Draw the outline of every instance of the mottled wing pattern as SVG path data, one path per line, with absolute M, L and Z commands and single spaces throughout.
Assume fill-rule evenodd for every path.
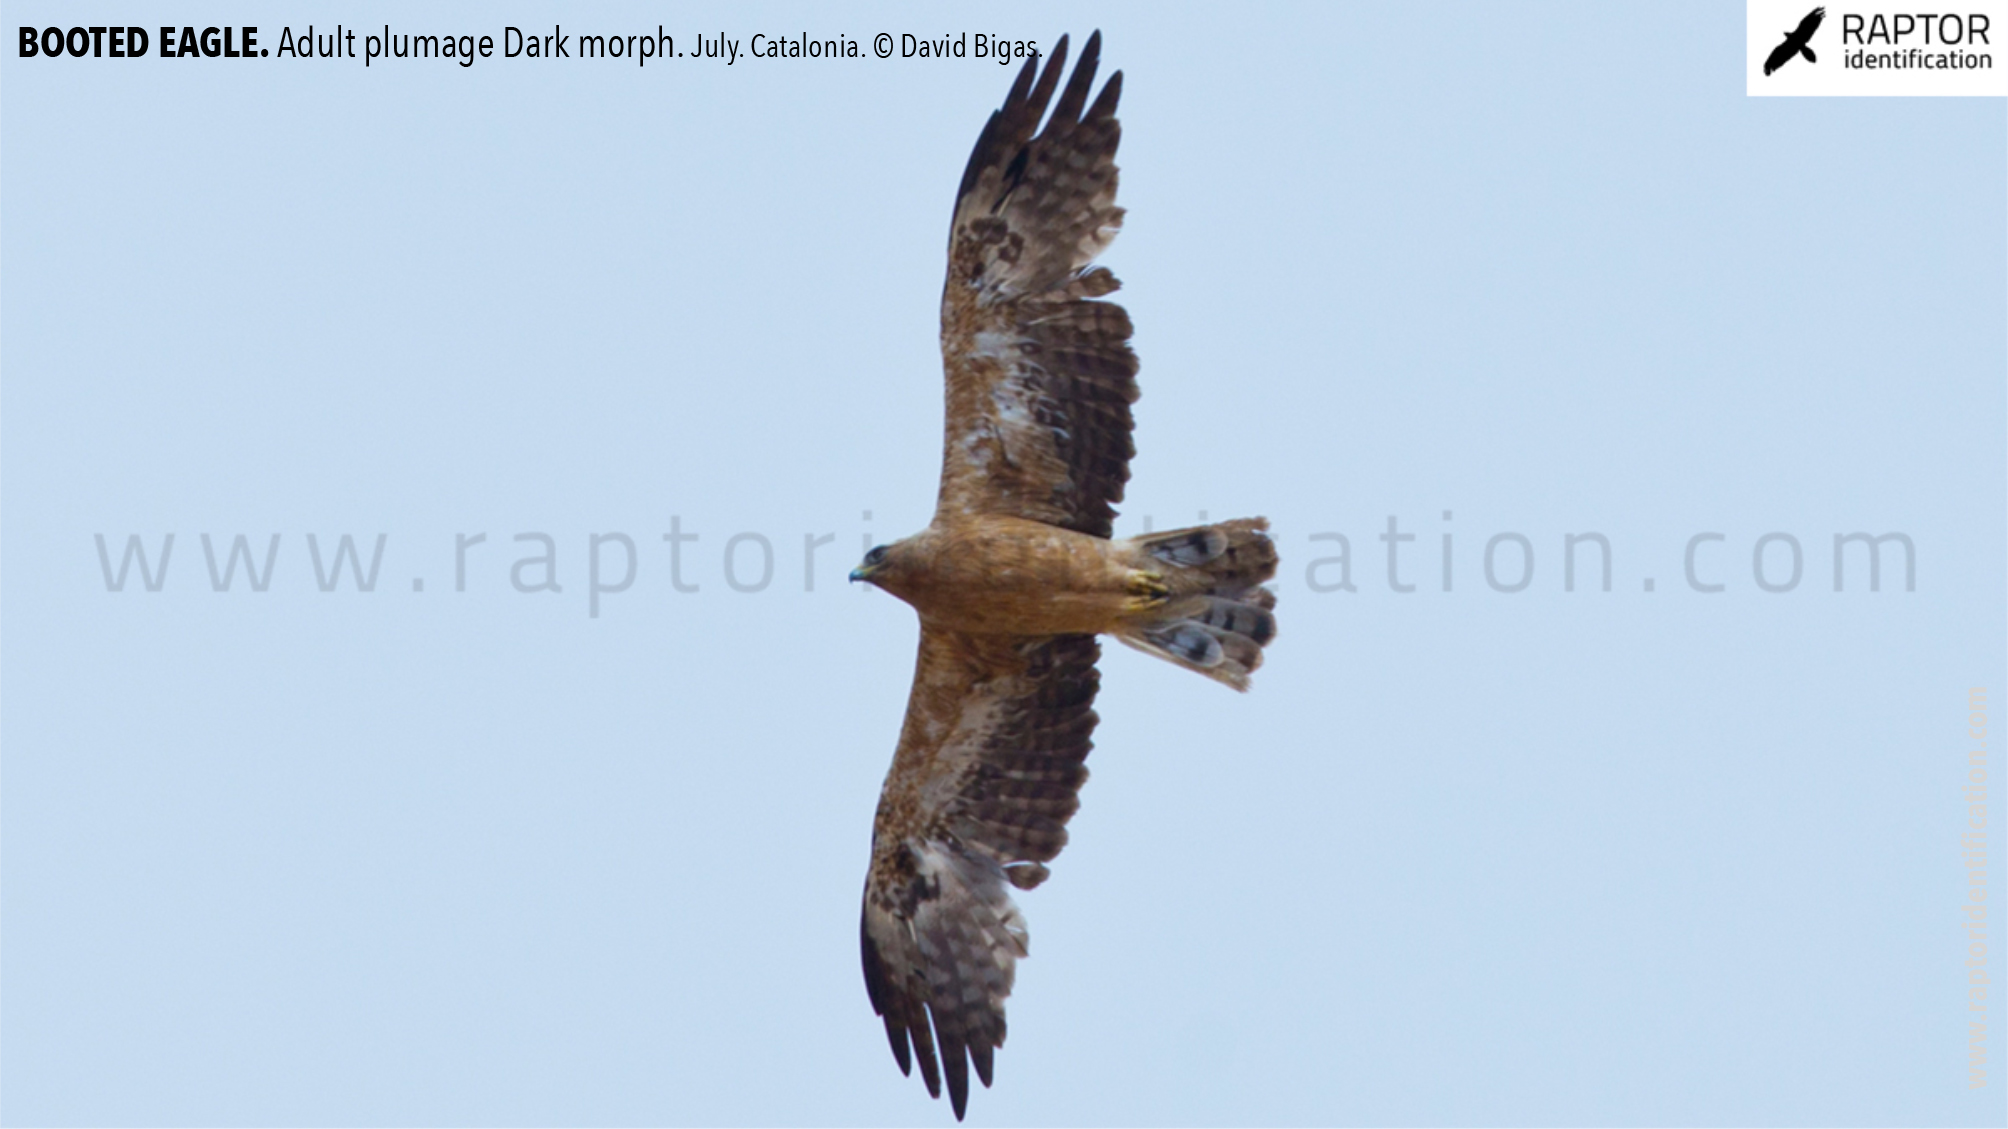
M 1006 1038 L 1004 1002 L 1011 991 L 1016 959 L 1027 955 L 1027 930 L 1005 884 L 1029 890 L 1048 876 L 1045 866 L 1066 844 L 1065 825 L 1077 808 L 1093 726 L 1099 647 L 1093 636 L 1021 637 L 967 635 L 924 627 L 906 719 L 879 805 L 862 915 L 862 956 L 868 992 L 904 1073 L 917 1055 L 928 1092 L 938 1098 L 944 1073 L 957 1119 L 966 1110 L 969 1062 L 985 1086 L 991 1084 L 993 1052 Z
M 992 114 L 971 155 L 958 194 L 951 231 L 941 333 L 947 389 L 944 464 L 938 506 L 944 512 L 1009 514 L 1106 538 L 1128 477 L 1137 360 L 1129 345 L 1132 323 L 1120 305 L 1097 300 L 1120 286 L 1109 270 L 1088 266 L 1117 234 L 1123 212 L 1115 206 L 1121 72 L 1112 75 L 1092 104 L 1087 104 L 1099 53 L 1099 32 L 1090 38 L 1043 131 L 1034 136 L 1067 61 L 1064 36 L 1034 84 L 1036 60 L 1027 60 L 1002 108 Z

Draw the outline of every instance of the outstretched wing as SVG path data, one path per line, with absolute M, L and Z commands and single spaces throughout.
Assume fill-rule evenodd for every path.
M 1090 38 L 1043 131 L 1034 136 L 1067 60 L 1064 36 L 1034 85 L 1036 59 L 1028 59 L 1003 105 L 987 122 L 965 169 L 954 212 L 942 306 L 941 338 L 947 387 L 944 462 L 938 505 L 941 512 L 1009 514 L 1106 537 L 1128 476 L 1137 360 L 1129 345 L 1132 324 L 1120 305 L 1096 300 L 1120 286 L 1106 268 L 1087 268 L 1118 232 L 1123 210 L 1116 208 L 1119 72 L 1111 76 L 1092 105 L 1087 105 L 1099 54 L 1099 31 Z
M 985 1086 L 991 1084 L 993 1052 L 1005 1039 L 1004 1001 L 1011 991 L 1016 959 L 1027 955 L 1027 931 L 1005 884 L 1029 890 L 1047 877 L 1045 865 L 1066 843 L 1065 824 L 1077 808 L 1095 717 L 1098 645 L 1093 636 L 1023 637 L 971 636 L 924 626 L 909 705 L 897 751 L 879 803 L 862 915 L 861 940 L 866 986 L 903 1073 L 917 1054 L 929 1093 L 938 1098 L 944 1073 L 957 1119 L 966 1110 L 969 1061 Z
M 1796 46 L 1803 46 L 1808 43 L 1822 22 L 1825 14 L 1823 7 L 1816 7 L 1805 17 L 1792 34 L 1790 38 L 1794 41 Z

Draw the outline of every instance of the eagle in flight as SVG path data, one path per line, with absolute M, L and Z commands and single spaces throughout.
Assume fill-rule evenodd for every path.
M 1034 889 L 1066 842 L 1095 726 L 1100 633 L 1243 691 L 1276 630 L 1270 589 L 1278 558 L 1261 517 L 1112 541 L 1112 520 L 1128 477 L 1138 361 L 1129 344 L 1133 326 L 1123 307 L 1104 300 L 1120 283 L 1092 261 L 1116 236 L 1124 212 L 1116 206 L 1119 71 L 1089 100 L 1100 49 L 1097 31 L 1055 103 L 1068 45 L 1061 37 L 1042 72 L 1032 57 L 980 134 L 962 177 L 952 216 L 940 335 L 947 389 L 943 467 L 933 522 L 913 537 L 871 549 L 852 575 L 912 604 L 922 624 L 915 673 L 903 726 L 877 810 L 860 927 L 865 985 L 903 1073 L 917 1060 L 929 1094 L 938 1098 L 945 1078 L 956 1118 L 966 1112 L 970 1064 L 986 1087 L 1006 1031 L 1004 1005 L 1029 936 L 1008 888 Z

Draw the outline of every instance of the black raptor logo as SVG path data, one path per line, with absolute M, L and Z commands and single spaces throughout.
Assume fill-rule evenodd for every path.
M 1764 74 L 1768 76 L 1786 64 L 1796 55 L 1803 54 L 1808 62 L 1818 62 L 1809 42 L 1823 20 L 1825 12 L 1823 7 L 1815 7 L 1799 24 L 1796 29 L 1787 32 L 1782 43 L 1771 52 L 1764 65 Z

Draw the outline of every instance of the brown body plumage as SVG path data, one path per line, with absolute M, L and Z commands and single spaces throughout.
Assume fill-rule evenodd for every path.
M 946 1082 L 958 1120 L 966 1107 L 969 1065 L 988 1086 L 1017 960 L 1027 954 L 1027 931 L 1007 888 L 1033 889 L 1061 849 L 1087 773 L 1101 633 L 1242 690 L 1275 632 L 1273 595 L 1260 585 L 1274 574 L 1277 556 L 1259 518 L 1111 541 L 1112 520 L 1129 472 L 1136 363 L 1126 311 L 1103 298 L 1120 284 L 1091 261 L 1116 235 L 1123 213 L 1116 205 L 1119 71 L 1088 104 L 1100 46 L 1096 33 L 1038 135 L 1067 60 L 1064 36 L 1042 73 L 1030 59 L 974 147 L 957 196 L 941 307 L 947 413 L 942 478 L 934 522 L 918 535 L 873 550 L 854 574 L 902 598 L 918 611 L 923 629 L 907 714 L 878 808 L 860 932 L 867 989 L 903 1071 L 917 1059 L 931 1095 Z

